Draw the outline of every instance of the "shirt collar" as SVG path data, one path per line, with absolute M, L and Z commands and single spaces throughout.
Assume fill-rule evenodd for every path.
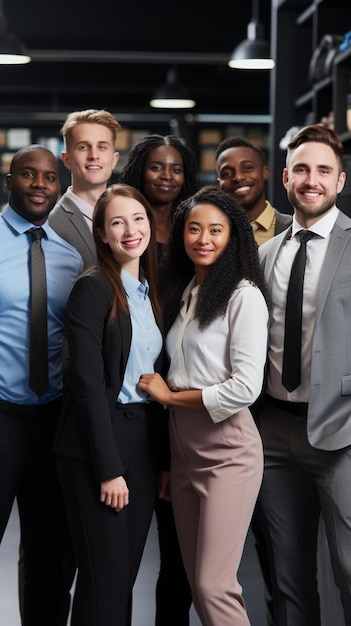
M 257 225 L 261 229 L 267 231 L 270 229 L 272 224 L 275 217 L 275 213 L 273 207 L 267 200 L 265 208 L 257 218 L 251 222 L 251 225 Z
M 314 233 L 323 238 L 327 238 L 330 234 L 333 228 L 337 218 L 339 211 L 335 205 L 325 216 L 315 222 L 309 230 Z M 291 238 L 295 237 L 297 233 L 304 229 L 297 221 L 294 214 L 292 225 L 292 233 Z
M 15 211 L 12 208 L 8 203 L 4 208 L 1 214 L 2 216 L 12 229 L 19 234 L 23 234 L 30 229 L 37 226 L 25 219 Z M 48 219 L 41 226 L 45 232 L 46 236 L 48 236 Z
M 78 208 L 88 219 L 92 220 L 93 216 L 94 206 L 90 204 L 75 194 L 72 190 L 72 186 L 69 186 L 67 190 L 66 191 L 66 196 L 74 202 L 74 203 Z
M 195 275 L 183 292 L 181 300 L 181 305 L 185 305 L 188 306 L 188 302 L 189 302 L 191 297 L 194 297 L 197 293 L 199 289 L 200 285 L 196 283 L 196 278 Z
M 121 279 L 126 293 L 129 298 L 134 298 L 141 295 L 145 300 L 148 296 L 149 292 L 149 285 L 145 277 L 142 278 L 142 282 L 131 275 L 129 272 L 122 268 L 121 271 Z

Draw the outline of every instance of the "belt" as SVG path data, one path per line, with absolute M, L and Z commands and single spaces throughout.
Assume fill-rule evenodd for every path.
M 304 417 L 307 417 L 308 409 L 308 403 L 287 401 L 273 398 L 274 397 L 269 396 L 270 399 L 274 405 L 274 406 L 292 414 Z
M 37 416 L 47 412 L 53 409 L 57 409 L 61 407 L 63 399 L 59 398 L 48 403 L 41 404 L 35 405 L 25 405 L 8 402 L 9 401 L 0 400 L 0 411 L 8 413 L 33 416 Z

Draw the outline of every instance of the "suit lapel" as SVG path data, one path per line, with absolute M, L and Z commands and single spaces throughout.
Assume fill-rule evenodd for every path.
M 69 198 L 64 195 L 61 199 L 61 204 L 66 213 L 69 214 L 69 219 L 79 233 L 83 238 L 89 244 L 92 235 L 90 230 L 81 212 L 75 204 Z
M 285 243 L 285 242 L 291 235 L 292 228 L 290 227 L 284 231 L 280 234 L 272 238 L 269 243 L 270 246 L 269 253 L 264 259 L 263 263 L 265 279 L 267 283 L 270 289 L 273 277 L 273 271 L 277 257 L 281 248 Z

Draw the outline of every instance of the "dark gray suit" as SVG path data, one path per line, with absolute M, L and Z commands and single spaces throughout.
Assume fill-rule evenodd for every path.
M 59 200 L 50 214 L 49 219 L 50 226 L 64 239 L 78 250 L 82 257 L 84 265 L 84 269 L 95 263 L 95 246 L 93 236 L 88 226 L 84 217 L 79 209 L 65 192 Z
M 265 454 L 265 468 L 263 482 L 257 505 L 258 514 L 273 548 L 272 554 L 274 575 L 275 626 L 320 626 L 319 601 L 316 580 L 316 550 L 319 516 L 321 510 L 325 525 L 331 556 L 335 581 L 340 590 L 346 624 L 351 624 L 351 491 L 350 487 L 351 463 L 351 219 L 340 212 L 331 233 L 320 278 L 312 346 L 310 399 L 307 405 L 275 402 L 268 399 L 259 416 L 260 428 Z M 270 288 L 275 263 L 280 250 L 291 232 L 290 228 L 261 246 L 259 252 L 267 283 Z

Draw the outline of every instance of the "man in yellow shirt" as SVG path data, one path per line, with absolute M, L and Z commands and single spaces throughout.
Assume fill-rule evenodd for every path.
M 259 246 L 289 226 L 292 220 L 292 215 L 280 213 L 265 199 L 265 184 L 269 177 L 269 169 L 265 162 L 264 154 L 259 148 L 241 136 L 234 136 L 224 139 L 218 146 L 216 152 L 216 168 L 219 186 L 239 204 L 243 207 L 252 226 L 256 242 Z

